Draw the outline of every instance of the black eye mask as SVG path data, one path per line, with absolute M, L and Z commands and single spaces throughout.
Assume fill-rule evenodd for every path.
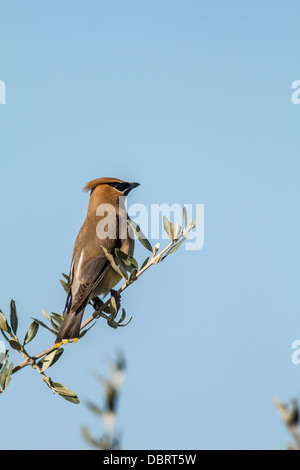
M 121 192 L 125 192 L 127 188 L 128 190 L 130 186 L 130 183 L 124 182 L 111 182 L 113 183 L 109 183 L 109 187 L 110 186 Z

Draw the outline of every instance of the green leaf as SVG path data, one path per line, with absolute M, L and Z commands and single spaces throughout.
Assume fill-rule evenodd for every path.
M 81 338 L 86 334 L 88 330 L 92 328 L 96 323 L 95 321 L 94 323 L 93 323 L 87 328 L 83 330 L 82 329 L 79 335 L 79 338 Z
M 69 276 L 66 274 L 62 273 L 62 275 L 68 282 L 69 280 Z
M 7 342 L 9 342 L 9 337 L 3 332 L 5 331 L 1 329 L 1 331 L 0 329 L 1 333 Z
M 125 260 L 127 259 L 129 255 L 124 252 L 121 250 L 117 248 L 115 248 L 115 253 L 120 259 Z
M 110 313 L 113 320 L 116 316 L 118 312 L 118 309 L 115 297 L 113 295 L 110 300 Z
M 26 334 L 23 345 L 27 344 L 28 343 L 33 340 L 33 339 L 36 335 L 39 328 L 39 327 L 38 323 L 34 320 L 31 324 Z
M 134 257 L 128 254 L 117 248 L 115 250 L 116 255 L 127 265 L 132 267 L 138 269 L 138 264 Z
M 49 314 L 44 310 L 42 310 L 42 312 L 46 319 L 50 322 L 51 320 L 51 318 Z
M 64 350 L 63 348 L 58 348 L 45 356 L 41 361 L 39 361 L 38 365 L 41 369 L 43 373 L 46 370 L 56 362 L 62 354 L 63 354 Z
M 58 333 L 59 327 L 52 318 L 51 318 L 50 322 L 55 332 Z
M 179 236 L 181 232 L 182 227 L 181 226 L 181 225 L 177 223 L 176 225 L 175 223 L 174 232 L 174 239 L 176 240 Z
M 67 387 L 60 383 L 54 382 L 51 379 L 51 384 L 54 390 L 62 396 L 64 397 L 77 398 L 79 404 L 79 402 L 76 392 L 75 392 L 71 390 Z
M 13 300 L 11 300 L 10 307 L 10 320 L 11 328 L 16 336 L 18 324 L 18 320 L 16 308 L 15 301 Z
M 67 284 L 64 280 L 60 279 L 59 280 L 59 281 L 67 294 L 69 294 L 69 289 L 68 282 Z
M 8 370 L 7 367 L 8 358 L 8 354 L 6 354 L 5 361 L 4 361 L 2 369 L 0 373 L 0 386 L 3 390 L 5 388 L 5 384 Z
M 5 382 L 5 388 L 7 387 L 11 380 L 11 378 L 13 367 L 13 362 L 11 362 L 7 371 Z
M 68 388 L 62 384 L 55 382 L 54 382 L 50 379 L 51 386 L 54 391 L 56 392 L 62 397 L 66 400 L 75 404 L 79 404 L 80 401 L 79 400 L 76 393 Z
M 0 372 L 2 368 L 7 362 L 8 358 L 8 352 L 6 349 L 5 353 L 3 353 L 0 354 L 1 359 L 0 368 Z M 4 361 L 3 358 L 2 360 L 3 356 L 1 356 L 1 354 L 3 355 L 4 354 Z
M 128 223 L 133 230 L 136 236 L 142 245 L 151 252 L 153 251 L 150 243 L 143 233 L 140 228 L 134 221 L 130 220 L 128 220 Z
M 122 312 L 121 317 L 119 321 L 119 323 L 121 323 L 125 320 L 126 316 L 126 312 L 124 308 L 122 308 Z
M 187 226 L 187 211 L 185 205 L 183 208 L 183 225 L 185 229 Z
M 102 246 L 102 248 L 106 257 L 110 263 L 113 269 L 121 276 L 127 280 L 128 279 L 128 275 L 126 270 L 124 266 L 121 265 L 121 260 L 117 263 L 113 256 L 113 255 L 110 254 L 104 246 Z
M 185 236 L 183 239 L 178 242 L 178 243 L 171 247 L 168 251 L 162 258 L 162 260 L 167 256 L 170 254 L 171 254 L 177 251 L 182 243 L 185 241 Z
M 200 213 L 200 208 L 198 208 L 197 213 L 192 225 L 193 225 L 194 228 L 197 224 Z
M 140 270 L 141 270 L 146 266 L 148 262 L 150 257 L 147 257 L 142 264 Z
M 14 339 L 10 339 L 12 340 L 9 340 L 9 343 L 12 348 L 18 351 L 22 350 L 21 349 L 21 345 Z
M 39 325 L 48 330 L 56 336 L 57 334 L 57 332 L 56 332 L 50 328 L 41 321 L 32 317 L 32 319 L 38 323 Z
M 8 324 L 5 316 L 1 310 L 0 311 L 0 329 L 5 331 L 9 333 L 10 332 L 10 328 Z
M 137 269 L 135 268 L 133 268 L 131 272 L 129 277 L 128 282 L 132 282 L 137 273 Z
M 170 237 L 173 242 L 174 240 L 174 230 L 175 232 L 174 228 L 174 225 L 171 221 L 170 224 Z
M 7 365 L 8 359 L 8 355 L 7 353 L 3 367 L 0 373 L 0 387 L 4 390 L 8 385 L 11 379 L 11 376 L 13 368 L 13 363 L 11 362 L 8 368 Z
M 80 401 L 77 396 L 77 394 L 75 397 L 71 397 L 63 394 L 59 394 L 61 397 L 70 402 L 75 404 L 79 404 L 80 402 Z
M 5 389 L 5 384 L 7 373 L 7 368 L 5 367 L 4 366 L 0 373 L 0 389 Z
M 52 314 L 51 317 L 54 321 L 55 320 L 56 323 L 60 326 L 62 322 L 64 317 L 62 315 L 52 312 L 50 313 Z
M 164 229 L 169 237 L 171 238 L 171 235 L 170 222 L 165 215 L 164 217 L 163 215 L 163 225 Z
M 175 229 L 174 224 L 167 219 L 166 216 L 163 216 L 163 225 L 166 232 L 172 241 L 176 238 L 175 236 Z M 181 227 L 180 228 L 181 230 Z

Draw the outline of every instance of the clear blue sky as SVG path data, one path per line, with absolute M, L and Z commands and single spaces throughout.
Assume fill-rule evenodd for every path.
M 20 337 L 24 336 L 33 316 L 43 319 L 41 310 L 61 312 L 66 298 L 57 279 L 69 269 L 74 240 L 85 216 L 89 196 L 80 191 L 85 182 L 106 175 L 142 183 L 130 194 L 129 203 L 205 204 L 205 245 L 199 252 L 182 249 L 148 272 L 122 295 L 123 306 L 133 319 L 129 326 L 114 332 L 102 320 L 76 345 L 67 345 L 63 358 L 47 372 L 52 378 L 78 392 L 81 403 L 76 406 L 51 393 L 36 373 L 28 368 L 16 375 L 0 399 L 1 449 L 87 449 L 79 428 L 86 424 L 94 435 L 101 435 L 101 423 L 86 409 L 85 401 L 89 399 L 101 404 L 101 392 L 93 373 L 107 374 L 106 360 L 122 349 L 127 357 L 128 369 L 119 405 L 118 429 L 122 432 L 123 449 L 281 449 L 290 439 L 271 402 L 274 395 L 286 401 L 300 393 L 300 366 L 291 364 L 292 342 L 300 337 L 299 286 L 300 276 L 299 169 L 299 139 L 300 105 L 291 104 L 291 83 L 300 78 L 299 1 L 132 1 L 12 1 L 1 4 L 1 58 L 0 79 L 6 81 L 6 105 L 0 105 L 1 161 L 0 183 L 1 259 L 0 308 L 7 314 L 11 297 L 15 299 L 18 308 Z M 52 343 L 54 337 L 43 330 L 27 349 L 34 354 Z M 141 262 L 147 253 L 139 246 L 135 255 Z M 9 357 L 17 363 L 20 358 L 12 351 Z

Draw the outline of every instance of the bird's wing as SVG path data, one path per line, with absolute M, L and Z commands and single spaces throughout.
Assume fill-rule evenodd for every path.
M 79 267 L 74 273 L 73 282 L 71 286 L 71 297 L 70 308 L 76 311 L 87 301 L 90 294 L 101 281 L 110 265 L 108 261 L 105 256 L 101 257 L 89 259 L 82 263 Z
M 70 273 L 69 287 L 70 291 L 68 297 L 66 305 L 66 310 L 76 311 L 87 303 L 89 296 L 101 281 L 105 275 L 110 264 L 106 257 L 102 248 L 103 246 L 110 254 L 114 255 L 114 249 L 120 247 L 120 241 L 117 235 L 116 239 L 109 239 L 109 238 L 102 240 L 95 238 L 92 244 L 83 244 L 83 247 L 80 253 L 76 253 L 73 257 Z

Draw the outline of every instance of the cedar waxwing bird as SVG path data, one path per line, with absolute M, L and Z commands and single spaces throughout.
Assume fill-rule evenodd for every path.
M 84 311 L 89 301 L 102 294 L 107 295 L 116 284 L 121 280 L 121 276 L 112 268 L 104 253 L 103 247 L 114 257 L 116 247 L 132 257 L 134 249 L 134 234 L 127 222 L 129 218 L 124 205 L 125 198 L 131 190 L 139 185 L 139 183 L 130 183 L 114 178 L 98 178 L 87 183 L 83 188 L 84 192 L 91 191 L 86 218 L 79 232 L 75 242 L 72 258 L 68 284 L 69 290 L 66 303 L 63 320 L 57 335 L 56 342 L 57 348 L 62 342 L 66 344 L 69 340 L 76 342 L 79 337 L 81 322 Z

